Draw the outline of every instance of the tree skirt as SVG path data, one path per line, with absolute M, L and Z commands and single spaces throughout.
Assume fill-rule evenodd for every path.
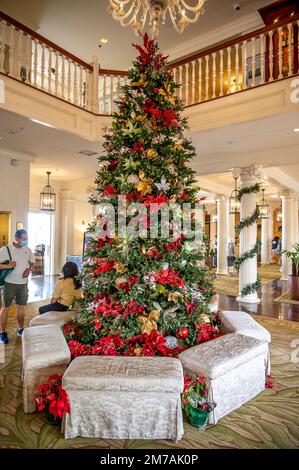
M 178 443 L 167 441 L 148 441 L 134 440 L 130 441 L 81 438 L 65 441 L 58 428 L 47 424 L 45 415 L 38 413 L 24 415 L 22 407 L 21 359 L 21 338 L 15 339 L 16 321 L 13 308 L 9 317 L 9 327 L 8 332 L 12 335 L 5 364 L 0 364 L 0 448 L 108 448 L 139 448 L 143 449 L 200 448 L 299 448 L 298 424 L 299 420 L 299 374 L 298 365 L 291 362 L 290 357 L 292 350 L 290 346 L 292 340 L 299 337 L 299 324 L 260 316 L 253 317 L 269 330 L 272 336 L 272 343 L 270 344 L 272 372 L 275 377 L 276 386 L 274 390 L 268 389 L 263 392 L 259 396 L 221 420 L 214 426 L 209 426 L 204 430 L 199 430 L 184 422 L 185 432 L 183 439 Z M 38 306 L 46 302 L 37 302 L 28 305 L 26 309 L 26 327 L 31 317 L 36 315 Z

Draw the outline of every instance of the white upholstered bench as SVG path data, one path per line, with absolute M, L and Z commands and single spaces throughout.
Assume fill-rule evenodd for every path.
M 241 311 L 221 311 L 219 315 L 220 320 L 221 324 L 220 328 L 221 332 L 225 334 L 234 332 L 240 334 L 254 338 L 259 340 L 264 341 L 268 344 L 267 352 L 265 354 L 265 365 L 266 375 L 270 374 L 270 363 L 269 344 L 271 341 L 271 336 L 268 330 L 255 321 L 248 313 Z
M 179 354 L 179 358 L 181 361 L 185 372 L 193 376 L 204 376 L 207 380 L 209 391 L 209 400 L 214 401 L 217 405 L 213 412 L 211 412 L 209 419 L 209 424 L 216 424 L 219 419 L 236 409 L 263 391 L 265 387 L 265 375 L 264 358 L 268 348 L 268 343 L 251 337 L 234 333 L 230 333 L 210 341 L 188 349 Z
M 31 320 L 29 324 L 30 327 L 36 326 L 47 325 L 57 325 L 62 328 L 65 324 L 74 319 L 78 316 L 78 312 L 77 312 L 73 310 L 68 310 L 66 311 L 59 312 L 55 311 L 51 311 L 37 316 L 32 319 Z
M 48 377 L 55 374 L 62 375 L 70 362 L 71 357 L 69 349 L 60 327 L 56 325 L 46 325 L 44 326 L 37 326 L 33 328 L 26 328 L 23 333 L 22 340 L 22 351 L 23 369 L 22 373 L 23 381 L 23 397 L 24 413 L 35 412 L 35 388 L 47 381 Z
M 63 376 L 62 385 L 68 395 L 70 402 L 71 413 L 65 415 L 63 423 L 64 438 L 73 438 L 77 436 L 116 439 L 169 439 L 178 441 L 184 435 L 181 405 L 181 394 L 183 390 L 183 375 L 182 366 L 179 359 L 155 357 L 131 357 L 87 356 L 74 359 Z

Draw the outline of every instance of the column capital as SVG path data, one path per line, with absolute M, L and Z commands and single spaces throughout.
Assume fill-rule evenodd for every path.
M 262 176 L 262 171 L 260 166 L 254 165 L 250 165 L 252 166 L 245 167 L 240 169 L 240 175 L 242 184 L 243 183 L 255 184 Z
M 280 195 L 281 198 L 285 200 L 292 200 L 296 198 L 296 193 L 294 191 L 290 190 L 283 190 Z

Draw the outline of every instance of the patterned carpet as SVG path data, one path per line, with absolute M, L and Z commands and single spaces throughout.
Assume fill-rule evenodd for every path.
M 222 276 L 214 279 L 214 291 L 218 294 L 222 294 L 236 297 L 239 292 L 239 279 L 237 274 L 233 274 L 229 276 Z M 281 277 L 281 273 L 279 271 L 279 265 L 265 265 L 258 267 L 258 272 L 261 280 L 261 284 L 263 285 Z
M 222 448 L 299 448 L 299 363 L 295 364 L 291 362 L 290 356 L 294 349 L 291 345 L 292 340 L 299 338 L 299 324 L 291 322 L 256 316 L 256 320 L 269 329 L 272 335 L 271 354 L 272 372 L 276 378 L 276 390 L 267 389 L 256 398 L 221 420 L 217 425 L 207 427 L 205 430 L 198 430 L 185 423 L 185 434 L 183 439 L 178 443 L 167 441 L 120 441 L 80 438 L 65 441 L 58 429 L 46 423 L 44 415 L 37 413 L 26 415 L 22 412 L 21 366 L 21 339 L 14 340 L 16 326 L 12 309 L 9 320 L 10 327 L 8 331 L 11 336 L 11 342 L 6 349 L 6 364 L 0 364 L 0 448 L 91 448 L 109 449 L 114 448 L 164 449 L 179 448 L 183 449 Z M 27 321 L 35 314 L 39 303 L 28 304 L 26 317 Z

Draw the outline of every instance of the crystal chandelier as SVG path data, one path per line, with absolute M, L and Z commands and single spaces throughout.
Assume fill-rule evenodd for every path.
M 48 178 L 47 185 L 45 186 L 40 194 L 40 210 L 50 212 L 55 212 L 56 194 L 53 187 L 51 186 L 49 181 L 51 172 L 49 170 L 47 173 Z
M 123 27 L 131 26 L 136 34 L 143 30 L 148 21 L 149 31 L 152 37 L 156 37 L 159 32 L 159 24 L 165 24 L 167 13 L 170 17 L 173 25 L 177 32 L 182 33 L 188 24 L 197 22 L 200 15 L 204 13 L 203 7 L 206 0 L 109 0 L 109 4 L 108 8 L 115 20 L 120 22 Z
M 235 187 L 231 194 L 230 198 L 229 199 L 229 214 L 236 214 L 240 213 L 240 202 L 238 196 L 237 182 L 238 176 L 234 176 L 235 183 Z

